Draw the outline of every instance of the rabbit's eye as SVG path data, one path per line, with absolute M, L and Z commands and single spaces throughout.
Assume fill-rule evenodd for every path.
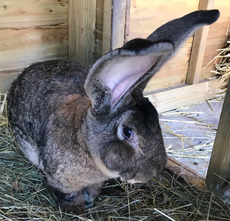
M 122 134 L 124 138 L 131 140 L 133 139 L 134 133 L 130 128 L 126 127 L 124 127 L 122 131 Z

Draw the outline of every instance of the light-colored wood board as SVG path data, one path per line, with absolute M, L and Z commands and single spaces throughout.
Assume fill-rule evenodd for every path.
M 212 98 L 220 92 L 218 89 L 216 92 L 216 87 L 218 84 L 218 80 L 211 80 L 213 81 L 208 81 L 192 85 L 189 85 L 182 87 L 153 94 L 149 95 L 145 95 L 155 107 L 159 113 L 167 111 L 187 105 L 188 105 L 202 101 Z
M 111 48 L 114 49 L 119 48 L 123 46 L 125 41 L 125 26 L 126 12 L 127 0 L 115 0 L 117 1 L 113 1 L 113 5 L 112 24 L 112 44 Z
M 67 23 L 68 0 L 39 0 L 41 1 L 33 0 L 8 0 L 6 1 L 0 1 L 0 29 L 11 28 L 17 28 L 15 29 L 26 28 L 36 26 L 48 25 L 63 24 Z
M 209 71 L 214 70 L 214 63 L 211 63 L 207 68 L 203 69 L 219 52 L 217 49 L 223 48 L 229 38 L 229 31 L 228 33 L 229 28 L 230 18 L 229 16 L 230 2 L 229 0 L 215 0 L 214 4 L 214 8 L 217 8 L 220 12 L 220 17 L 215 23 L 211 25 L 209 29 L 209 33 L 206 46 L 203 63 L 203 67 L 202 69 L 200 78 L 203 79 L 210 77 L 214 75 Z
M 204 188 L 205 181 L 205 177 L 199 174 L 195 171 L 181 163 L 169 156 L 168 155 L 168 159 L 167 163 L 166 168 L 167 169 L 175 174 L 180 177 L 184 179 L 191 185 L 192 185 L 198 190 L 202 191 Z
M 160 26 L 167 22 L 171 20 L 182 16 L 197 9 L 198 8 L 199 0 L 188 1 L 180 0 L 160 0 L 156 1 L 148 0 L 140 1 L 142 0 L 131 0 L 130 17 L 130 27 L 129 40 L 138 37 L 145 38 L 152 32 Z
M 69 59 L 82 62 L 86 64 L 93 64 L 95 59 L 95 53 L 94 55 L 95 45 L 95 34 L 94 36 L 96 21 L 96 0 L 79 0 L 77 1 L 73 0 L 69 0 L 69 9 L 68 13 L 69 17 Z
M 186 79 L 186 75 L 184 74 L 180 74 L 176 75 L 175 74 L 171 75 L 170 77 L 170 75 L 166 77 L 167 76 L 163 75 L 162 78 L 160 74 L 159 77 L 153 77 L 148 83 L 145 89 L 144 90 L 144 94 L 154 93 L 155 90 L 163 89 L 163 88 L 165 89 L 172 86 L 184 84 Z
M 95 47 L 94 52 L 95 54 L 94 61 L 97 61 L 102 55 L 103 31 L 103 20 L 104 8 L 104 4 L 105 0 L 96 0 L 96 17 L 95 34 Z
M 230 175 L 230 118 L 229 114 L 230 110 L 230 85 L 229 83 L 228 87 L 223 106 L 221 115 L 213 148 L 211 157 L 207 174 L 206 179 L 206 186 L 211 190 L 214 192 L 221 194 L 225 191 L 228 186 L 228 188 L 230 187 L 229 183 Z
M 104 0 L 104 4 L 103 19 L 103 32 L 102 49 L 102 55 L 103 55 L 111 50 L 111 46 L 112 22 L 112 16 L 113 0 Z
M 9 29 L 1 30 L 0 41 L 0 70 L 9 70 L 27 67 L 32 63 L 51 59 L 62 58 L 67 58 L 68 54 L 68 36 L 67 27 L 61 25 L 56 27 L 52 26 L 34 27 L 35 28 L 17 30 Z
M 24 70 L 22 69 L 15 69 L 17 70 L 6 71 L 0 72 L 0 93 L 4 93 L 8 91 L 9 91 L 11 84 L 16 77 Z
M 173 19 L 183 16 L 188 13 L 198 9 L 199 0 L 190 1 L 176 0 L 164 0 L 155 1 L 147 0 L 143 1 L 137 0 L 131 0 L 130 19 L 129 40 L 136 38 L 145 38 L 151 34 L 157 28 L 167 22 Z M 173 81 L 177 84 L 183 83 L 186 78 L 188 66 L 191 50 L 192 42 L 192 38 L 189 38 L 182 46 L 174 58 L 173 58 L 163 66 L 159 72 L 152 78 L 148 85 L 146 90 L 149 91 L 170 86 L 172 85 L 170 82 L 169 78 L 173 79 L 172 75 L 176 75 L 175 79 L 180 76 L 180 80 Z M 160 76 L 163 79 L 157 83 L 157 84 L 152 83 Z M 165 81 L 163 80 L 165 77 Z
M 167 88 L 167 87 L 184 83 L 186 79 L 187 71 L 189 60 L 191 45 L 192 38 L 189 38 L 183 45 L 179 50 L 176 56 L 169 60 L 161 69 L 161 70 L 156 73 L 152 79 L 151 78 L 145 89 L 145 93 L 146 92 L 157 90 L 161 88 Z
M 200 80 L 200 76 L 202 68 L 203 60 L 206 46 L 207 38 L 208 38 L 209 26 L 205 26 L 196 31 L 194 35 L 193 41 L 192 48 L 188 70 L 186 82 L 188 84 L 195 84 L 199 82 Z M 208 10 L 213 8 L 214 4 L 214 0 L 200 0 L 199 5 L 199 10 Z

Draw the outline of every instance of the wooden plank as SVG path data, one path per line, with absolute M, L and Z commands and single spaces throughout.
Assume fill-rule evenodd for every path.
M 175 75 L 176 74 L 171 75 L 167 75 L 167 78 L 166 75 L 162 76 L 163 75 L 159 75 L 159 77 L 153 77 L 148 83 L 145 89 L 144 90 L 144 94 L 152 94 L 156 92 L 156 90 L 164 89 L 167 90 L 167 88 L 171 88 L 171 87 L 176 85 L 178 86 L 185 83 L 186 78 L 184 74 L 182 72 L 181 74 Z M 180 73 L 179 70 L 178 73 Z
M 230 85 L 229 83 L 227 90 L 219 123 L 217 132 L 211 157 L 207 174 L 206 181 L 206 186 L 212 191 L 220 194 L 224 193 L 225 190 L 230 187 L 229 183 L 230 179 L 230 118 L 229 114 L 230 110 Z
M 69 0 L 69 58 L 72 60 L 79 61 L 88 64 L 93 64 L 94 62 L 95 39 L 94 33 L 95 29 L 96 19 L 96 0 Z
M 198 9 L 199 0 L 188 1 L 174 0 L 161 0 L 155 1 L 149 0 L 139 1 L 135 0 L 131 0 L 130 19 L 129 40 L 136 38 L 145 38 L 160 26 L 167 22 L 171 20 L 182 16 Z M 155 74 L 147 86 L 146 91 L 151 91 L 162 88 L 165 88 L 169 86 L 181 84 L 185 82 L 191 52 L 192 42 L 192 37 L 186 41 L 175 56 L 161 68 L 161 70 Z
M 114 49 L 119 48 L 123 46 L 125 41 L 125 26 L 126 12 L 127 0 L 115 0 L 117 1 L 113 1 L 113 10 L 112 29 L 112 49 Z
M 166 88 L 171 86 L 178 85 L 185 83 L 186 77 L 186 71 L 188 67 L 188 63 L 190 52 L 192 39 L 190 38 L 184 43 L 182 49 L 181 47 L 177 55 L 168 61 L 153 77 L 148 83 L 145 89 L 145 92 L 149 92 L 163 88 Z
M 188 167 L 176 160 L 169 156 L 167 156 L 168 159 L 167 164 L 165 168 L 180 177 L 184 179 L 191 185 L 195 186 L 196 189 L 200 190 L 200 191 L 204 189 L 205 179 L 205 177 Z
M 180 0 L 156 0 L 158 1 L 148 0 L 141 1 L 135 0 L 131 0 L 130 17 L 130 27 L 129 40 L 139 37 L 141 38 L 145 38 L 155 30 L 162 25 L 167 22 L 173 19 L 178 18 L 184 15 L 193 11 L 197 10 L 199 2 L 199 0 L 186 1 Z
M 104 4 L 103 21 L 103 29 L 102 46 L 102 55 L 103 55 L 111 50 L 111 40 L 112 22 L 112 14 L 113 0 L 104 0 Z
M 94 52 L 95 54 L 94 61 L 96 61 L 102 56 L 102 52 L 103 34 L 103 20 L 104 8 L 104 4 L 105 0 L 96 0 L 96 19 L 95 36 L 95 45 Z
M 229 38 L 229 33 L 230 35 L 229 28 L 229 15 L 230 1 L 228 0 L 216 0 L 214 3 L 214 8 L 217 8 L 220 12 L 220 17 L 215 23 L 211 25 L 209 29 L 209 33 L 204 56 L 203 67 L 204 67 L 220 52 L 216 50 L 222 48 L 225 46 L 226 42 Z M 209 77 L 212 76 L 211 70 L 214 70 L 214 63 L 211 63 L 209 66 L 204 69 L 202 69 L 201 75 L 201 79 L 204 79 Z
M 67 24 L 68 0 L 51 0 L 47 1 L 29 0 L 31 1 L 25 0 L 9 0 L 7 1 L 0 1 L 0 29 L 11 28 L 17 28 L 17 29 L 37 26 L 63 24 Z
M 35 62 L 59 58 L 67 58 L 68 48 L 68 43 L 67 14 L 68 4 L 67 0 L 51 0 L 47 1 L 27 0 L 12 0 L 8 1 L 1 1 L 0 4 L 0 52 L 0 92 L 6 92 L 9 88 L 11 83 L 24 68 Z
M 218 80 L 211 80 L 213 81 L 208 81 L 192 85 L 189 85 L 170 90 L 157 93 L 149 95 L 145 95 L 152 103 L 155 107 L 159 113 L 174 109 L 183 106 L 188 105 L 202 101 L 212 98 L 220 92 L 220 91 L 215 89 L 218 84 Z
M 67 26 L 61 25 L 56 26 L 50 25 L 52 26 L 42 26 L 17 30 L 11 29 L 7 29 L 1 30 L 0 41 L 0 71 L 22 68 L 26 67 L 35 62 L 59 58 L 67 58 L 68 50 L 68 33 Z
M 190 59 L 186 83 L 189 84 L 195 84 L 199 82 L 200 80 L 200 75 L 202 68 L 203 60 L 205 52 L 206 44 L 208 36 L 209 28 L 209 26 L 205 26 L 196 31 L 194 35 L 192 49 Z M 214 0 L 200 0 L 199 6 L 199 10 L 203 10 L 212 9 L 214 4 Z

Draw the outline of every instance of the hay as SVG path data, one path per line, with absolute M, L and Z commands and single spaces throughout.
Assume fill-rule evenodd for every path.
M 210 71 L 213 73 L 214 77 L 218 77 L 219 79 L 220 80 L 218 85 L 217 88 L 221 87 L 222 88 L 227 88 L 230 76 L 230 38 L 226 43 L 225 47 L 221 49 L 219 49 L 217 50 L 221 52 L 211 60 L 203 69 L 204 69 L 209 65 L 214 62 L 214 66 L 215 70 L 214 71 Z
M 1 101 L 0 104 L 1 109 L 0 116 L 0 214 L 0 220 L 15 220 L 19 221 L 36 220 L 104 220 L 108 221 L 125 220 L 223 220 L 230 220 L 230 208 L 217 196 L 208 191 L 199 192 L 192 186 L 187 183 L 186 180 L 182 180 L 165 170 L 155 178 L 144 184 L 136 184 L 132 186 L 116 181 L 107 182 L 104 186 L 100 195 L 95 201 L 93 205 L 87 205 L 86 214 L 78 216 L 61 212 L 56 203 L 55 196 L 47 189 L 44 177 L 40 171 L 26 159 L 18 149 L 14 140 L 12 137 L 8 127 L 8 121 L 6 111 L 6 94 L 0 94 Z

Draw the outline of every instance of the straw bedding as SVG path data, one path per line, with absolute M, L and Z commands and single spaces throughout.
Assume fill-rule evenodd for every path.
M 25 158 L 18 148 L 10 132 L 6 110 L 6 94 L 0 94 L 1 99 L 0 106 L 0 198 L 0 220 L 76 220 L 109 220 L 113 221 L 118 220 L 197 220 L 230 220 L 230 207 L 223 202 L 219 197 L 206 190 L 202 191 L 197 191 L 195 187 L 190 185 L 184 180 L 177 177 L 169 171 L 164 170 L 161 174 L 144 184 L 138 184 L 131 186 L 127 184 L 114 180 L 105 183 L 102 192 L 93 205 L 86 205 L 86 214 L 78 216 L 61 212 L 56 203 L 55 197 L 47 188 L 43 174 Z

